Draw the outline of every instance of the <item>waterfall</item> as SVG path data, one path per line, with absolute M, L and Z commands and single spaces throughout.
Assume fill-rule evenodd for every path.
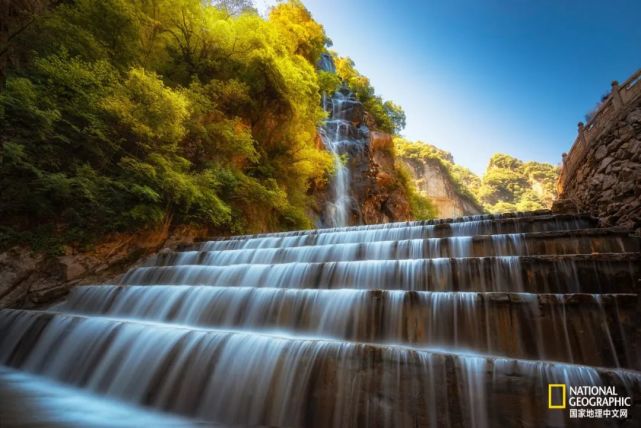
M 352 179 L 348 163 L 353 156 L 363 152 L 368 143 L 368 128 L 362 123 L 362 106 L 351 92 L 344 88 L 331 96 L 326 102 L 330 116 L 321 129 L 320 133 L 323 143 L 332 155 L 334 162 L 335 174 L 331 183 L 332 199 L 326 208 L 326 217 L 324 226 L 338 228 L 347 226 L 351 223 L 352 213 L 357 211 L 351 192 Z
M 339 90 L 330 95 L 323 93 L 322 104 L 329 117 L 319 131 L 323 143 L 333 157 L 334 171 L 334 176 L 331 182 L 331 199 L 326 205 L 324 213 L 321 215 L 320 226 L 334 228 L 347 226 L 355 222 L 360 225 L 360 213 L 351 192 L 352 184 L 352 178 L 349 164 L 356 153 L 363 153 L 364 148 L 368 145 L 369 130 L 364 123 L 364 110 L 362 105 L 344 83 Z M 331 73 L 337 72 L 331 55 L 323 54 L 318 64 L 319 69 Z
M 641 408 L 641 343 L 638 325 L 638 279 L 641 273 L 640 241 L 623 233 L 585 228 L 594 224 L 590 218 L 533 213 L 507 216 L 479 216 L 449 221 L 413 222 L 222 238 L 205 241 L 179 251 L 164 251 L 125 274 L 118 283 L 75 287 L 63 302 L 39 310 L 0 309 L 0 416 L 7 406 L 21 407 L 22 398 L 36 404 L 16 417 L 16 427 L 54 420 L 61 425 L 104 426 L 112 415 L 130 418 L 129 426 L 197 425 L 299 427 L 393 426 L 398 427 L 491 427 L 502 421 L 516 421 L 525 426 L 570 426 L 567 412 L 547 411 L 547 384 L 614 386 L 620 396 L 632 395 L 635 413 Z M 61 401 L 65 395 L 94 415 L 82 415 Z
M 89 393 L 48 379 L 0 366 L 0 419 L 3 427 L 19 426 L 24 427 L 108 427 L 113 428 L 168 427 L 193 428 L 204 426 L 186 418 L 182 418 L 124 403 L 118 400 L 108 398 L 103 395 Z M 45 408 L 44 413 L 34 412 L 34 408 Z
M 346 165 L 342 156 L 346 154 L 342 146 L 350 141 L 343 141 L 343 127 L 349 126 L 339 120 L 336 121 L 333 132 L 329 130 L 327 125 L 321 135 L 322 140 L 333 156 L 335 175 L 332 182 L 332 191 L 333 201 L 327 208 L 329 211 L 329 226 L 334 227 L 340 227 L 347 226 L 349 221 L 349 217 L 352 200 L 349 192 L 350 182 L 350 174 L 348 166 Z M 341 110 L 341 105 L 340 100 L 332 98 L 333 112 L 332 116 L 338 115 Z

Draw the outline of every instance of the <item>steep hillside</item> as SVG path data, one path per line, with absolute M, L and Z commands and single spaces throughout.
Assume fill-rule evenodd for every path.
M 555 184 L 558 174 L 558 168 L 550 164 L 535 162 L 525 162 L 505 154 L 495 154 L 490 160 L 483 176 L 479 177 L 469 170 L 455 163 L 451 154 L 432 145 L 421 142 L 411 142 L 401 138 L 395 138 L 395 149 L 398 156 L 411 172 L 415 185 L 424 196 L 428 198 L 434 206 L 438 217 L 447 217 L 478 214 L 482 212 L 529 211 L 550 207 L 556 196 Z
M 455 164 L 451 154 L 431 145 L 419 142 L 413 143 L 397 137 L 394 142 L 397 156 L 410 174 L 416 188 L 420 194 L 429 199 L 436 217 L 444 218 L 478 214 L 482 213 L 483 209 L 474 195 L 480 185 L 480 181 L 477 176 L 467 169 Z
M 488 212 L 521 211 L 529 211 L 544 208 L 549 208 L 556 197 L 556 182 L 558 175 L 558 168 L 550 164 L 535 162 L 525 162 L 505 154 L 493 155 L 483 176 L 477 193 L 478 197 Z
M 348 184 L 354 203 L 345 224 L 383 222 L 430 216 L 415 214 L 423 199 L 411 194 L 411 183 L 396 169 L 390 137 L 404 127 L 405 117 L 401 107 L 378 96 L 368 78 L 359 73 L 352 60 L 329 51 L 330 39 L 299 0 L 279 2 L 266 17 L 260 16 L 248 1 L 200 0 L 137 2 L 114 0 L 83 0 L 74 2 L 37 2 L 40 6 L 29 9 L 30 2 L 13 2 L 5 24 L 11 38 L 0 40 L 0 190 L 0 300 L 37 303 L 42 290 L 67 289 L 69 285 L 110 272 L 115 273 L 169 242 L 191 242 L 194 229 L 200 234 L 231 234 L 304 229 L 328 224 L 318 220 L 327 200 L 321 196 L 334 186 L 338 169 L 346 162 L 354 178 Z M 332 116 L 325 102 L 341 89 L 351 93 L 358 108 L 351 126 L 363 128 L 362 149 L 338 158 L 321 140 L 318 134 Z M 326 58 L 334 62 L 329 71 L 321 65 Z M 94 257 L 103 247 L 108 256 Z
M 2 48 L 7 60 L 0 63 L 3 84 L 0 93 L 2 160 L 0 174 L 0 251 L 19 244 L 61 255 L 65 246 L 83 247 L 102 242 L 114 234 L 190 225 L 203 226 L 221 233 L 247 233 L 310 228 L 316 223 L 310 213 L 317 199 L 312 191 L 331 181 L 336 169 L 329 152 L 318 141 L 317 130 L 326 118 L 321 95 L 334 93 L 341 83 L 353 91 L 367 111 L 370 128 L 393 133 L 404 126 L 403 109 L 377 95 L 369 80 L 358 72 L 350 59 L 337 57 L 336 74 L 330 75 L 317 66 L 331 43 L 324 30 L 299 1 L 281 2 L 264 18 L 248 7 L 252 2 L 200 1 L 125 2 L 117 0 L 85 0 L 76 2 L 42 2 L 48 7 L 11 12 L 7 27 L 16 34 Z

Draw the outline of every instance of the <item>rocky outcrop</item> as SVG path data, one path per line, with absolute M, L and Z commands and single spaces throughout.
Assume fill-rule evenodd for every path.
M 564 160 L 564 165 L 573 165 L 573 175 L 562 182 L 560 198 L 573 200 L 579 210 L 588 212 L 600 219 L 603 225 L 610 226 L 614 225 L 635 230 L 641 234 L 641 100 L 616 120 L 600 136 L 589 142 L 579 159 L 572 151 Z
M 411 219 L 410 205 L 406 191 L 395 165 L 394 144 L 391 135 L 377 131 L 375 122 L 355 94 L 344 84 L 340 89 L 330 96 L 323 96 L 323 107 L 328 113 L 328 119 L 319 130 L 319 140 L 332 155 L 334 159 L 335 173 L 324 187 L 315 187 L 310 191 L 317 201 L 312 214 L 318 227 L 328 227 L 403 221 Z M 324 57 L 326 71 L 332 71 L 330 59 Z
M 368 131 L 363 144 L 356 144 L 345 147 L 346 159 L 346 165 L 349 171 L 349 188 L 351 203 L 348 221 L 351 225 L 384 223 L 410 220 L 412 218 L 406 192 L 400 181 L 395 165 L 392 137 L 388 134 L 376 131 Z M 312 214 L 319 226 L 326 226 L 330 224 L 324 217 L 328 214 L 324 211 L 331 203 L 331 189 L 328 182 L 326 187 L 311 189 L 316 201 L 315 209 Z
M 389 134 L 373 131 L 369 138 L 369 155 L 367 159 L 368 168 L 366 178 L 357 187 L 356 195 L 358 203 L 361 207 L 362 219 L 362 224 L 371 224 L 411 220 L 410 208 L 405 190 L 401 184 L 395 167 L 392 138 Z
M 175 248 L 183 244 L 193 243 L 197 238 L 208 235 L 207 229 L 192 227 L 179 227 L 170 231 L 167 225 L 157 229 L 130 234 L 119 234 L 113 235 L 91 249 L 83 251 L 70 247 L 65 247 L 63 256 L 50 256 L 40 253 L 36 253 L 25 247 L 15 247 L 0 254 L 0 308 L 9 307 L 36 307 L 50 303 L 66 295 L 74 285 L 97 284 L 115 280 L 128 269 L 141 263 L 146 257 L 164 247 Z
M 429 159 L 401 158 L 402 162 L 407 166 L 413 177 L 419 192 L 430 199 L 437 210 L 437 218 L 451 218 L 455 217 L 479 214 L 483 212 L 482 208 L 471 198 L 457 190 L 456 184 L 452 182 L 451 178 L 441 163 L 436 159 Z

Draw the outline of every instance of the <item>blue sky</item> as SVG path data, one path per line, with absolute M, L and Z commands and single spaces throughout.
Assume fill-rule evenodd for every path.
M 637 0 L 429 0 L 361 1 L 339 0 L 302 0 L 318 21 L 323 24 L 337 51 L 352 58 L 361 72 L 370 78 L 378 94 L 403 106 L 407 115 L 407 126 L 403 134 L 410 139 L 422 140 L 452 152 L 457 162 L 481 174 L 494 152 L 504 152 L 522 159 L 559 163 L 563 152 L 569 149 L 576 135 L 576 125 L 609 89 L 611 80 L 623 81 L 641 65 L 641 1 Z

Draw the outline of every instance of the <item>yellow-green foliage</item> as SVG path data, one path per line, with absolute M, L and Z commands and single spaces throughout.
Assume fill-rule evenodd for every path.
M 397 134 L 406 126 L 406 117 L 405 113 L 401 107 L 391 101 L 385 101 L 379 96 L 375 94 L 375 90 L 371 84 L 368 78 L 359 73 L 356 69 L 353 60 L 347 57 L 341 57 L 335 52 L 330 52 L 333 58 L 336 68 L 336 73 L 342 82 L 344 82 L 362 103 L 366 111 L 371 115 L 375 122 L 378 129 L 391 134 Z
M 41 16 L 12 42 L 11 52 L 20 66 L 7 69 L 6 85 L 0 94 L 0 120 L 2 124 L 3 161 L 0 174 L 0 245 L 6 245 L 21 233 L 36 230 L 64 241 L 85 242 L 109 232 L 151 227 L 162 222 L 209 224 L 225 231 L 248 232 L 312 226 L 307 213 L 310 183 L 324 180 L 332 165 L 330 155 L 315 144 L 316 128 L 325 115 L 320 106 L 320 91 L 337 85 L 337 78 L 317 73 L 314 67 L 328 40 L 321 25 L 315 22 L 299 1 L 284 2 L 275 7 L 267 20 L 258 15 L 243 1 L 159 0 L 151 2 L 116 0 L 79 0 L 62 3 Z
M 495 154 L 490 160 L 478 192 L 479 196 L 487 210 L 493 213 L 511 211 L 529 211 L 538 209 L 549 208 L 556 195 L 555 184 L 558 174 L 558 168 L 550 164 L 535 162 L 524 162 L 505 154 Z
M 480 178 L 468 169 L 454 163 L 451 154 L 432 145 L 420 142 L 413 142 L 397 137 L 394 141 L 396 155 L 404 158 L 421 160 L 430 159 L 438 161 L 446 172 L 460 194 L 468 196 L 486 211 L 493 213 L 516 211 L 528 211 L 549 208 L 556 195 L 555 185 L 558 174 L 558 168 L 550 164 L 535 162 L 524 162 L 505 154 L 495 154 L 490 160 L 484 176 Z
M 419 193 L 412 176 L 406 165 L 398 159 L 396 159 L 395 166 L 401 186 L 404 188 L 410 206 L 411 216 L 413 220 L 427 220 L 436 218 L 437 210 L 429 198 Z
M 394 147 L 396 155 L 403 158 L 421 160 L 430 159 L 438 162 L 449 177 L 458 193 L 468 198 L 481 207 L 476 195 L 480 184 L 480 179 L 468 169 L 459 165 L 455 164 L 451 153 L 438 148 L 434 146 L 420 141 L 412 142 L 400 137 L 394 137 Z

